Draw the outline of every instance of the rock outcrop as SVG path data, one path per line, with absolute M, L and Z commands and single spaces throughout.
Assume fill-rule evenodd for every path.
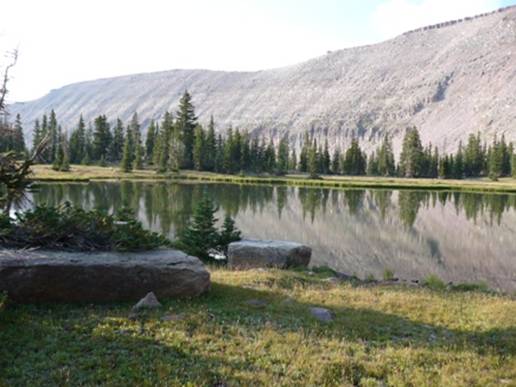
M 145 127 L 151 119 L 160 119 L 166 110 L 174 111 L 185 88 L 190 91 L 201 123 L 207 123 L 212 114 L 217 124 L 217 130 L 223 130 L 229 125 L 273 138 L 275 142 L 287 133 L 292 144 L 299 146 L 305 131 L 310 130 L 321 142 L 327 137 L 331 147 L 348 145 L 353 136 L 357 136 L 366 151 L 375 150 L 386 132 L 392 136 L 395 152 L 399 151 L 405 127 L 415 125 L 420 129 L 423 143 L 431 142 L 443 151 L 454 151 L 461 140 L 465 142 L 469 134 L 481 131 L 490 142 L 495 133 L 500 137 L 503 133 L 508 140 L 516 140 L 516 72 L 516 7 L 475 18 L 466 18 L 460 22 L 448 22 L 426 27 L 379 44 L 340 50 L 293 66 L 254 72 L 230 72 L 199 70 L 176 70 L 103 79 L 73 84 L 60 88 L 37 100 L 10 106 L 11 117 L 21 114 L 29 142 L 34 120 L 54 108 L 64 129 L 71 129 L 76 125 L 80 114 L 88 121 L 103 113 L 112 121 L 119 117 L 127 122 L 136 110 Z
M 312 252 L 311 248 L 295 242 L 285 241 L 270 241 L 245 240 L 231 243 L 228 248 L 228 265 L 232 268 L 237 269 L 241 269 L 270 267 L 283 269 L 293 267 L 305 267 L 309 264 Z
M 47 251 L 26 251 L 0 250 L 0 291 L 6 291 L 9 298 L 17 302 L 26 303 L 49 302 L 104 302 L 138 300 L 151 292 L 160 298 L 199 296 L 210 288 L 210 274 L 199 259 L 176 250 L 160 250 L 137 253 L 78 253 Z

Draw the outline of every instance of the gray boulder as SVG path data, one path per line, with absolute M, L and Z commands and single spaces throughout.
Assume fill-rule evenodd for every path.
M 309 309 L 313 317 L 320 321 L 325 322 L 329 322 L 333 320 L 334 316 L 333 312 L 325 308 L 319 307 L 313 307 Z
M 244 240 L 231 243 L 228 248 L 228 264 L 231 268 L 238 269 L 256 268 L 271 267 L 283 269 L 293 267 L 307 267 L 310 261 L 312 251 L 310 247 L 295 242 L 285 241 L 270 241 L 248 240 Z
M 185 297 L 194 297 L 206 292 L 210 287 L 210 274 L 198 258 L 187 255 L 180 251 L 167 249 L 135 253 L 123 253 L 109 252 L 87 253 L 50 251 L 21 251 L 0 249 L 0 291 L 6 291 L 10 299 L 24 303 L 51 302 L 105 302 L 138 300 L 153 291 L 158 298 Z
M 158 308 L 162 306 L 153 292 L 149 292 L 148 294 L 134 305 L 132 309 L 134 311 L 144 310 L 147 309 L 154 309 Z

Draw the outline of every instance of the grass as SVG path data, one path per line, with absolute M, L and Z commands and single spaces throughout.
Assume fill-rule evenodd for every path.
M 140 170 L 129 173 L 123 173 L 116 167 L 85 166 L 73 165 L 70 172 L 53 171 L 49 165 L 36 165 L 33 169 L 33 179 L 41 181 L 79 181 L 102 180 L 131 179 L 137 180 L 148 179 L 160 180 L 167 179 L 248 184 L 263 184 L 326 187 L 386 188 L 393 189 L 421 189 L 508 192 L 516 192 L 516 180 L 511 178 L 504 178 L 497 181 L 492 181 L 486 178 L 457 180 L 429 179 L 416 179 L 381 177 L 357 176 L 325 176 L 320 179 L 309 179 L 304 175 L 288 175 L 283 177 L 267 176 L 251 176 L 229 175 L 208 172 L 186 171 L 173 175 L 166 175 L 158 174 L 151 170 Z
M 207 295 L 191 300 L 162 300 L 163 308 L 149 315 L 142 331 L 139 322 L 128 319 L 131 304 L 87 305 L 8 305 L 0 314 L 0 385 L 230 385 L 286 385 L 330 385 L 499 386 L 516 385 L 516 299 L 477 291 L 459 292 L 405 287 L 398 285 L 368 285 L 349 282 L 327 281 L 329 272 L 319 271 L 314 274 L 296 271 L 256 270 L 241 272 L 212 269 L 213 288 Z M 321 306 L 334 311 L 335 319 L 328 323 L 319 322 L 309 314 L 310 306 Z M 252 304 L 248 300 L 266 301 Z

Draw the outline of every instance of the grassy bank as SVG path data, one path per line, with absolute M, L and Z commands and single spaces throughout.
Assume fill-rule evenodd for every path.
M 34 172 L 32 179 L 42 181 L 79 181 L 102 180 L 132 179 L 136 180 L 151 179 L 160 180 L 167 179 L 232 183 L 243 184 L 263 184 L 326 187 L 386 188 L 395 189 L 421 189 L 444 190 L 484 191 L 503 192 L 516 192 L 516 179 L 506 178 L 494 182 L 486 178 L 458 180 L 387 178 L 361 176 L 357 177 L 341 176 L 326 176 L 321 179 L 309 179 L 302 175 L 289 175 L 282 177 L 272 177 L 227 175 L 207 172 L 185 171 L 175 175 L 161 175 L 149 170 L 141 170 L 130 173 L 122 173 L 119 168 L 91 166 L 72 166 L 71 172 L 63 172 L 53 171 L 49 165 L 38 165 L 33 168 Z
M 403 287 L 394 285 L 372 286 L 327 280 L 328 274 L 315 274 L 286 271 L 261 271 L 233 272 L 217 269 L 212 271 L 213 287 L 209 294 L 193 300 L 165 300 L 163 309 L 151 313 L 142 332 L 139 323 L 128 318 L 130 304 L 96 306 L 86 305 L 7 306 L 0 315 L 0 385 L 248 385 L 404 385 L 431 386 L 516 385 L 516 301 L 510 297 L 476 292 L 455 292 Z M 308 313 L 311 306 L 322 306 L 334 312 L 334 321 L 327 323 L 319 322 Z

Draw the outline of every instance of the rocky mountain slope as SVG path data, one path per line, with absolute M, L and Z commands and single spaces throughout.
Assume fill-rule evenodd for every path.
M 201 122 L 206 122 L 213 114 L 219 130 L 229 125 L 278 138 L 287 133 L 293 143 L 299 143 L 305 130 L 312 130 L 318 138 L 328 137 L 330 145 L 347 145 L 353 135 L 358 135 L 367 151 L 375 148 L 386 131 L 393 136 L 395 148 L 399 149 L 404 130 L 409 125 L 416 125 L 421 131 L 424 143 L 429 141 L 450 152 L 472 132 L 482 131 L 489 141 L 495 133 L 516 141 L 516 8 L 512 7 L 480 16 L 423 28 L 379 44 L 337 51 L 293 66 L 255 72 L 229 72 L 198 70 L 178 70 L 118 77 L 78 83 L 62 87 L 35 101 L 14 104 L 10 108 L 12 114 L 20 113 L 29 132 L 34 120 L 54 108 L 61 123 L 68 129 L 74 126 L 81 112 L 88 121 L 102 112 L 112 119 L 117 117 L 128 120 L 135 110 L 146 124 L 151 118 L 159 119 L 166 110 L 175 111 L 180 96 L 186 88 L 191 92 Z

